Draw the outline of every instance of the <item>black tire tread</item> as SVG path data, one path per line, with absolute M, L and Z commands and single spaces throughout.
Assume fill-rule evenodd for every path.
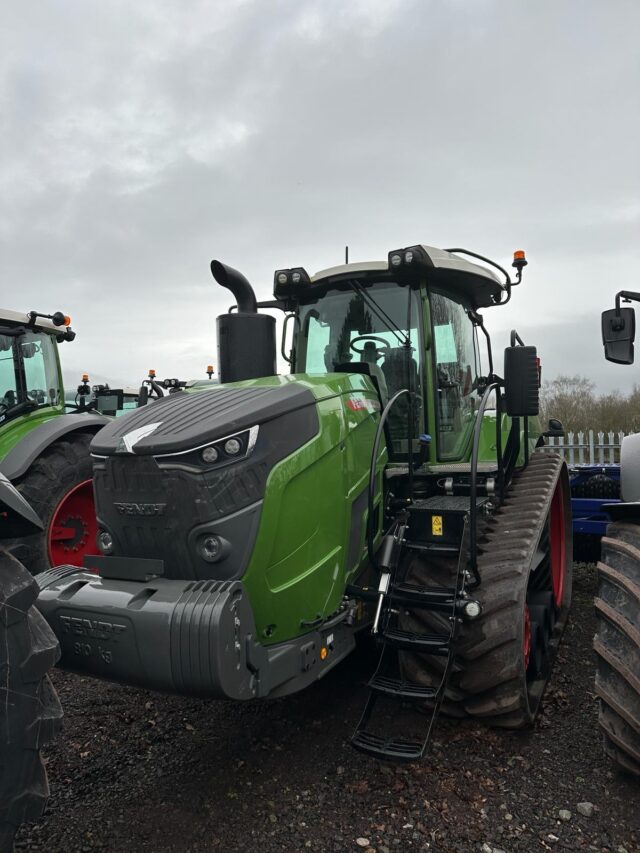
M 453 705 L 457 705 L 457 714 L 481 718 L 490 725 L 512 729 L 525 727 L 533 723 L 546 678 L 532 700 L 528 696 L 522 651 L 523 619 L 530 565 L 543 532 L 555 488 L 560 479 L 564 477 L 565 497 L 569 501 L 569 486 L 566 466 L 558 455 L 545 450 L 534 452 L 527 467 L 515 476 L 503 504 L 479 533 L 478 565 L 483 582 L 473 594 L 483 604 L 482 616 L 477 621 L 463 625 L 456 649 L 457 669 L 453 672 L 444 712 L 449 714 Z M 407 577 L 412 583 L 450 585 L 456 566 L 452 560 L 440 566 L 414 558 Z M 407 677 L 422 684 L 435 686 L 439 683 L 441 670 L 433 657 L 406 654 L 402 661 Z M 550 652 L 554 655 L 565 626 L 570 602 L 571 580 L 570 537 L 563 607 L 554 626 Z M 408 630 L 422 632 L 439 624 L 441 629 L 444 623 L 431 613 L 414 611 L 404 618 Z
M 0 550 L 0 693 L 0 852 L 12 851 L 14 835 L 22 821 L 37 819 L 42 813 L 48 794 L 46 773 L 40 754 L 41 746 L 51 741 L 61 727 L 62 712 L 58 698 L 46 673 L 59 658 L 59 644 L 47 624 L 34 606 L 38 589 L 34 579 L 22 564 L 6 551 Z
M 602 542 L 602 558 L 598 565 L 598 592 L 596 600 L 597 629 L 594 644 L 597 660 L 595 689 L 600 701 L 598 722 L 602 732 L 605 752 L 622 771 L 640 777 L 640 525 L 629 521 L 611 523 Z
M 92 477 L 92 464 L 89 448 L 93 433 L 76 432 L 52 444 L 39 456 L 16 484 L 19 491 L 38 514 L 44 525 L 44 530 L 30 536 L 5 541 L 4 547 L 15 555 L 34 575 L 51 568 L 48 556 L 47 533 L 53 512 L 65 493 L 79 483 Z

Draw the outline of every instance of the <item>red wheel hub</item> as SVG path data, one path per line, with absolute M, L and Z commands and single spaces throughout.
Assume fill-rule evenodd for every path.
M 523 648 L 524 664 L 525 672 L 528 668 L 531 654 L 532 642 L 531 620 L 529 608 L 526 603 L 524 608 L 523 629 Z
M 554 600 L 556 607 L 560 608 L 564 597 L 566 566 L 566 537 L 564 484 L 562 480 L 557 484 L 552 500 L 549 521 L 549 544 L 552 584 Z
M 97 554 L 96 538 L 97 530 L 92 480 L 88 479 L 78 484 L 66 493 L 53 512 L 47 533 L 47 546 L 49 560 L 52 566 L 65 565 L 82 566 L 84 556 Z

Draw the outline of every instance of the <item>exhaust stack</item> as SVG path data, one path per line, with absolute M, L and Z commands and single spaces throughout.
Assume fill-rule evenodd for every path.
M 271 316 L 258 313 L 255 292 L 246 277 L 236 270 L 216 260 L 211 260 L 211 272 L 217 283 L 231 291 L 236 300 L 237 312 L 220 315 L 217 319 L 218 360 L 220 381 L 224 383 L 276 375 L 276 360 L 275 319 Z

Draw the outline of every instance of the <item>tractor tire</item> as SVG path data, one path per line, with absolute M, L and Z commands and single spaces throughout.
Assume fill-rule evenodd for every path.
M 92 480 L 92 463 L 89 451 L 92 434 L 76 433 L 51 445 L 31 466 L 23 477 L 15 484 L 20 492 L 38 514 L 44 525 L 43 531 L 21 539 L 7 541 L 4 546 L 12 553 L 35 575 L 57 565 L 70 565 L 82 567 L 84 556 L 98 554 L 96 542 L 97 527 Z
M 602 561 L 598 563 L 599 588 L 595 603 L 598 622 L 594 645 L 597 658 L 595 689 L 600 701 L 599 724 L 603 734 L 605 751 L 621 770 L 640 777 L 640 524 L 627 521 L 610 523 L 602 543 Z
M 13 840 L 20 823 L 40 818 L 49 793 L 46 773 L 40 754 L 40 746 L 51 741 L 61 727 L 62 709 L 47 674 L 60 656 L 58 642 L 44 619 L 34 606 L 38 591 L 37 583 L 24 566 L 6 551 L 0 550 L 0 760 L 0 853 L 9 853 L 13 848 Z
M 558 455 L 542 450 L 532 453 L 528 466 L 515 474 L 501 507 L 478 525 L 478 567 L 482 581 L 471 595 L 481 603 L 482 612 L 478 620 L 462 623 L 456 644 L 455 664 L 441 709 L 446 715 L 474 717 L 499 728 L 519 729 L 533 724 L 567 619 L 571 599 L 572 551 L 569 477 L 566 465 Z M 410 558 L 405 580 L 413 585 L 450 587 L 455 584 L 458 558 L 428 559 L 419 554 Z M 443 658 L 406 652 L 400 654 L 404 678 L 420 685 L 438 687 L 442 681 Z M 406 611 L 401 620 L 403 628 L 417 634 L 447 633 L 447 619 L 427 610 Z

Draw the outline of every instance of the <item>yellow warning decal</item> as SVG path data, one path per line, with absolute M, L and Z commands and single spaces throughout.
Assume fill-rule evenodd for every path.
M 440 515 L 432 515 L 432 536 L 443 536 L 443 517 Z

